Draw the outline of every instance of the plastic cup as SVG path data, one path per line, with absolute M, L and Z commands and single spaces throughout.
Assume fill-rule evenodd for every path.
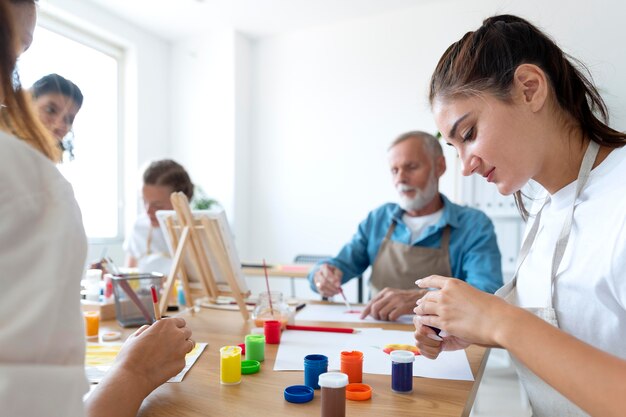
M 100 313 L 97 311 L 85 311 L 83 313 L 85 324 L 86 337 L 90 338 L 94 337 L 98 337 L 99 331 Z
M 327 372 L 328 364 L 328 357 L 324 355 L 318 354 L 313 354 L 305 356 L 304 361 L 304 385 L 316 389 L 320 388 L 318 381 L 320 375 Z
M 264 326 L 265 342 L 268 344 L 280 344 L 281 330 L 282 326 L 280 321 L 276 320 L 267 320 L 264 322 Z
M 241 348 L 238 346 L 225 346 L 220 349 L 220 383 L 224 385 L 230 385 L 239 384 L 241 381 Z
M 362 377 L 363 353 L 359 351 L 341 351 L 341 372 L 347 374 L 349 379 L 349 383 L 362 383 Z
M 256 360 L 260 362 L 264 362 L 265 342 L 265 336 L 258 334 L 250 334 L 245 336 L 245 360 Z
M 393 392 L 402 393 L 408 393 L 412 392 L 413 368 L 413 363 L 415 360 L 414 352 L 401 350 L 395 350 L 390 353 L 390 357 L 392 361 L 392 373 L 391 384 Z

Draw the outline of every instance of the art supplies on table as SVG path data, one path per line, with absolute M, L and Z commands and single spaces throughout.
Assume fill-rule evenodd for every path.
M 119 324 L 124 327 L 140 326 L 144 324 L 151 324 L 155 319 L 153 309 L 153 299 L 151 287 L 160 288 L 164 280 L 164 275 L 157 273 L 130 273 L 128 274 L 120 274 L 112 277 L 113 287 L 115 297 L 116 317 Z
M 87 377 L 90 383 L 99 383 L 112 365 L 122 345 L 121 343 L 108 343 L 104 344 L 92 343 L 88 343 L 86 347 L 85 368 Z M 186 374 L 191 368 L 209 343 L 197 343 L 192 351 L 187 354 L 185 358 L 185 366 L 181 372 L 167 381 L 168 382 L 176 383 L 181 382 Z
M 224 346 L 220 348 L 220 383 L 224 385 L 236 385 L 241 383 L 242 368 L 241 367 L 241 353 L 242 349 L 238 346 Z
M 178 277 L 182 282 L 188 308 L 194 306 L 194 296 L 189 289 L 191 280 L 200 283 L 205 296 L 212 300 L 221 295 L 233 296 L 244 321 L 248 321 L 249 313 L 244 301 L 250 294 L 242 272 L 241 265 L 236 249 L 233 236 L 224 210 L 209 210 L 191 211 L 187 197 L 181 192 L 175 192 L 170 196 L 174 211 L 157 211 L 156 215 L 172 257 L 172 267 L 165 284 L 163 297 L 160 306 L 162 312 L 166 310 L 167 305 L 166 301 L 173 290 L 173 281 Z
M 413 331 L 384 330 L 379 328 L 362 328 L 356 333 L 325 333 L 323 338 L 318 332 L 285 330 L 282 334 L 273 370 L 277 371 L 304 370 L 303 358 L 312 353 L 326 356 L 328 360 L 328 369 L 341 369 L 341 351 L 355 351 L 363 352 L 363 362 L 362 373 L 371 374 L 391 375 L 390 355 L 384 351 L 384 347 L 390 344 L 400 344 L 415 345 Z M 413 376 L 432 378 L 474 381 L 467 356 L 464 350 L 442 352 L 436 360 L 431 360 L 419 355 L 415 356 L 415 363 L 413 369 Z

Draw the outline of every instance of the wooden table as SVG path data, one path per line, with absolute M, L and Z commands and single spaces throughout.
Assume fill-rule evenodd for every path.
M 303 384 L 303 371 L 272 371 L 278 345 L 267 345 L 260 374 L 243 375 L 241 384 L 233 386 L 222 386 L 219 381 L 219 347 L 243 343 L 245 335 L 250 333 L 251 324 L 243 322 L 239 312 L 203 309 L 194 315 L 187 313 L 181 315 L 192 329 L 194 341 L 210 343 L 181 383 L 166 383 L 149 395 L 143 403 L 138 416 L 148 417 L 235 416 L 247 417 L 258 416 L 320 416 L 320 392 L 316 391 L 313 401 L 303 404 L 293 404 L 284 400 L 283 391 L 286 386 Z M 418 416 L 422 417 L 465 416 L 469 415 L 488 355 L 486 349 L 474 345 L 466 350 L 475 381 L 462 381 L 414 378 L 413 392 L 409 395 L 393 393 L 390 387 L 390 375 L 364 374 L 364 382 L 372 386 L 373 395 L 370 401 L 347 401 L 346 415 L 358 417 L 379 416 Z M 410 326 L 395 324 L 384 324 L 384 328 L 399 330 L 410 330 Z M 118 328 L 115 321 L 102 322 L 101 331 Z M 304 324 L 337 326 L 338 323 L 308 322 Z M 360 327 L 381 327 L 381 324 L 364 324 Z M 125 329 L 125 333 L 129 334 L 135 329 Z

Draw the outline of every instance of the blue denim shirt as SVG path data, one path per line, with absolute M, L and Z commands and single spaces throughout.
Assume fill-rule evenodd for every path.
M 501 262 L 501 256 L 497 243 L 493 224 L 486 214 L 476 209 L 451 203 L 445 196 L 441 194 L 444 205 L 443 214 L 438 223 L 427 228 L 415 241 L 411 242 L 411 231 L 402 220 L 404 210 L 396 203 L 388 203 L 370 212 L 365 220 L 361 223 L 351 241 L 343 247 L 337 256 L 318 263 L 308 276 L 312 289 L 316 291 L 313 281 L 313 276 L 322 263 L 328 263 L 340 269 L 343 273 L 342 283 L 362 274 L 375 260 L 382 242 L 388 231 L 393 219 L 398 223 L 390 239 L 408 245 L 439 248 L 444 228 L 449 224 L 451 228 L 449 251 L 452 275 L 483 291 L 493 293 L 503 285 Z

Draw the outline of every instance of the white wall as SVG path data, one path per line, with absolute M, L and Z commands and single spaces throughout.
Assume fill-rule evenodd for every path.
M 369 210 L 395 197 L 386 166 L 386 146 L 399 133 L 411 129 L 436 130 L 425 98 L 429 77 L 443 51 L 467 31 L 476 29 L 487 16 L 507 12 L 521 15 L 547 30 L 564 49 L 588 64 L 611 109 L 613 124 L 621 130 L 626 129 L 626 56 L 623 52 L 623 18 L 626 14 L 626 6 L 617 1 L 547 1 L 506 2 L 489 0 L 431 2 L 415 8 L 259 40 L 254 49 L 253 119 L 252 124 L 249 197 L 255 204 L 247 212 L 246 257 L 289 260 L 299 253 L 335 254 L 352 235 Z M 445 193 L 453 194 L 458 170 L 453 154 L 448 160 L 449 171 L 442 186 Z
M 44 11 L 77 27 L 87 30 L 121 46 L 126 52 L 128 68 L 125 78 L 126 141 L 125 145 L 126 159 L 124 166 L 125 186 L 125 217 L 131 223 L 136 216 L 139 179 L 138 168 L 147 161 L 169 155 L 171 143 L 170 114 L 170 46 L 168 42 L 146 32 L 91 3 L 78 0 L 42 0 L 38 3 Z M 110 255 L 120 264 L 124 261 L 120 242 L 114 245 L 108 245 Z M 102 245 L 90 245 L 88 259 L 96 258 L 101 254 Z
M 234 45 L 235 35 L 233 29 L 224 28 L 212 30 L 193 38 L 179 41 L 173 45 L 171 65 L 173 77 L 172 87 L 172 115 L 173 119 L 172 156 L 186 167 L 194 183 L 200 185 L 208 195 L 218 200 L 231 219 L 234 205 L 235 177 L 235 64 Z

